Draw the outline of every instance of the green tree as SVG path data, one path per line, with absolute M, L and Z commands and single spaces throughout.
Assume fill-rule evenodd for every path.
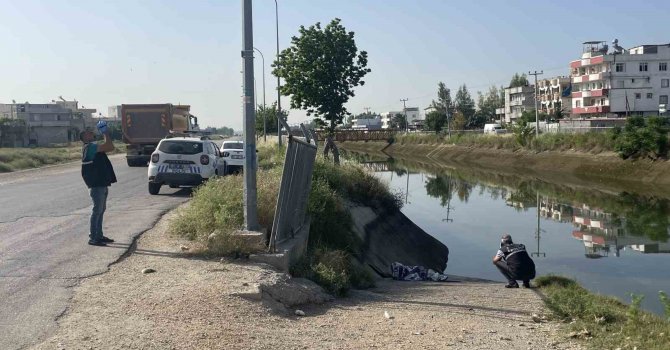
M 438 133 L 443 130 L 446 126 L 447 122 L 447 115 L 442 111 L 437 110 L 433 110 L 426 115 L 425 124 L 425 128 L 430 131 L 434 131 Z
M 471 127 L 471 123 L 473 118 L 475 114 L 475 102 L 472 98 L 464 83 L 459 89 L 456 94 L 454 103 L 456 111 L 462 114 L 466 121 L 464 127 Z
M 457 110 L 454 114 L 451 120 L 451 129 L 454 130 L 461 131 L 459 130 L 464 130 L 467 121 L 464 116 L 463 113 Z
M 655 117 L 644 118 L 640 116 L 633 116 L 628 119 L 623 129 L 615 129 L 613 133 L 613 137 L 615 141 L 615 149 L 623 159 L 644 157 L 652 159 L 664 158 L 667 157 L 669 145 L 668 144 L 668 133 L 669 131 L 667 118 Z
M 278 104 L 274 103 L 270 106 L 263 107 L 262 105 L 258 105 L 256 112 L 255 128 L 258 135 L 262 135 L 264 128 L 264 120 L 268 121 L 267 122 L 267 130 L 268 134 L 276 134 L 278 121 L 277 118 L 277 105 Z M 282 117 L 286 120 L 288 114 L 286 110 L 282 110 Z
M 475 124 L 476 127 L 483 127 L 484 124 L 495 120 L 495 113 L 496 109 L 504 107 L 504 90 L 502 87 L 498 88 L 493 84 L 485 94 L 478 92 L 478 96 L 477 105 L 478 109 L 476 113 Z
M 391 118 L 390 122 L 391 128 L 396 129 L 405 129 L 406 127 L 406 120 L 405 115 L 401 113 L 397 113 Z
M 291 97 L 291 107 L 306 110 L 308 116 L 313 116 L 327 124 L 330 131 L 334 130 L 336 125 L 341 124 L 344 117 L 350 114 L 344 106 L 354 94 L 353 88 L 364 83 L 362 78 L 372 70 L 367 68 L 368 59 L 366 51 L 358 51 L 354 38 L 354 32 L 347 32 L 344 26 L 340 25 L 340 19 L 336 18 L 323 29 L 319 22 L 308 28 L 300 26 L 299 35 L 292 38 L 292 45 L 281 52 L 278 60 L 273 63 L 273 74 L 284 79 L 285 83 L 281 88 L 281 94 Z
M 526 74 L 519 75 L 518 73 L 515 73 L 513 77 L 510 82 L 509 87 L 513 88 L 514 87 L 528 86 L 529 84 Z
M 530 109 L 522 112 L 521 118 L 519 119 L 524 121 L 527 123 L 535 123 L 536 121 L 535 109 Z M 549 116 L 545 113 L 543 112 L 539 112 L 538 115 L 540 121 L 545 121 L 547 120 Z
M 454 105 L 451 97 L 451 93 L 450 89 L 446 87 L 446 85 L 442 82 L 438 82 L 438 101 L 433 100 L 431 104 L 432 107 L 439 111 L 446 114 L 448 111 L 450 115 L 454 113 Z
M 447 203 L 452 199 L 453 193 L 456 188 L 455 184 L 451 177 L 447 175 L 440 175 L 433 177 L 429 177 L 425 184 L 426 193 L 431 197 L 440 199 L 440 205 L 443 207 L 447 206 Z

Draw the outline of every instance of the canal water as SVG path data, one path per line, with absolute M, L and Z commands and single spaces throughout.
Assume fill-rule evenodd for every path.
M 516 243 L 524 243 L 535 261 L 538 274 L 558 274 L 574 278 L 591 291 L 614 296 L 627 303 L 631 300 L 630 293 L 644 294 L 643 308 L 663 315 L 663 308 L 658 298 L 658 291 L 670 292 L 670 203 L 667 198 L 658 198 L 620 191 L 602 192 L 587 186 L 566 186 L 513 175 L 503 175 L 466 168 L 450 168 L 390 159 L 373 159 L 359 154 L 352 157 L 375 172 L 378 177 L 388 182 L 393 191 L 402 192 L 403 204 L 402 212 L 424 230 L 448 246 L 450 250 L 448 274 L 482 278 L 500 281 L 504 280 L 491 261 L 499 246 L 500 236 L 504 233 L 510 233 Z

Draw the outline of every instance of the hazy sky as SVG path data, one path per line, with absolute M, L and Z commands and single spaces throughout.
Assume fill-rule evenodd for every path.
M 25 101 L 45 103 L 61 95 L 106 114 L 108 106 L 125 103 L 190 103 L 193 113 L 201 118 L 201 125 L 230 126 L 239 129 L 242 124 L 241 0 L 191 1 L 70 1 L 0 0 L 0 102 Z M 348 105 L 350 112 L 359 113 L 367 106 L 378 112 L 402 109 L 400 98 L 409 98 L 408 106 L 426 107 L 434 97 L 438 81 L 443 81 L 453 90 L 465 82 L 473 95 L 492 84 L 506 85 L 513 73 L 544 69 L 545 77 L 568 74 L 568 62 L 580 57 L 582 41 L 619 39 L 623 47 L 670 42 L 667 17 L 670 12 L 670 1 L 544 1 L 332 0 L 279 0 L 280 49 L 287 47 L 300 26 L 329 21 L 338 16 L 347 29 L 355 31 L 358 48 L 368 51 L 371 72 Z M 255 0 L 254 5 L 254 42 L 266 57 L 266 98 L 268 105 L 276 100 L 275 79 L 270 73 L 270 64 L 275 54 L 274 0 Z M 262 103 L 261 59 L 256 61 L 257 102 Z M 305 120 L 303 111 L 291 110 L 289 122 Z M 288 107 L 288 98 L 284 97 L 281 104 Z

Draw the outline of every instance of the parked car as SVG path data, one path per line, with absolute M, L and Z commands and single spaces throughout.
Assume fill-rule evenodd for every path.
M 484 134 L 502 134 L 506 133 L 506 129 L 502 128 L 503 127 L 499 124 L 495 123 L 490 123 L 492 124 L 485 124 L 484 129 Z
M 197 186 L 209 179 L 223 173 L 223 162 L 220 157 L 217 145 L 206 137 L 170 137 L 160 141 L 156 150 L 152 153 L 148 171 L 148 185 L 149 193 L 153 195 L 158 194 L 162 185 L 167 185 L 173 188 L 184 186 Z
M 225 170 L 223 175 L 238 173 L 243 170 L 245 156 L 244 145 L 244 141 L 223 141 L 220 151 L 222 159 L 224 163 Z

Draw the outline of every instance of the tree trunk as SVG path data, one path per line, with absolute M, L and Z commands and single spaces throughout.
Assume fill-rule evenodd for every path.
M 326 137 L 324 149 L 324 157 L 328 158 L 328 154 L 332 148 L 334 164 L 338 165 L 340 164 L 339 155 L 339 150 L 336 145 L 331 134 Z

